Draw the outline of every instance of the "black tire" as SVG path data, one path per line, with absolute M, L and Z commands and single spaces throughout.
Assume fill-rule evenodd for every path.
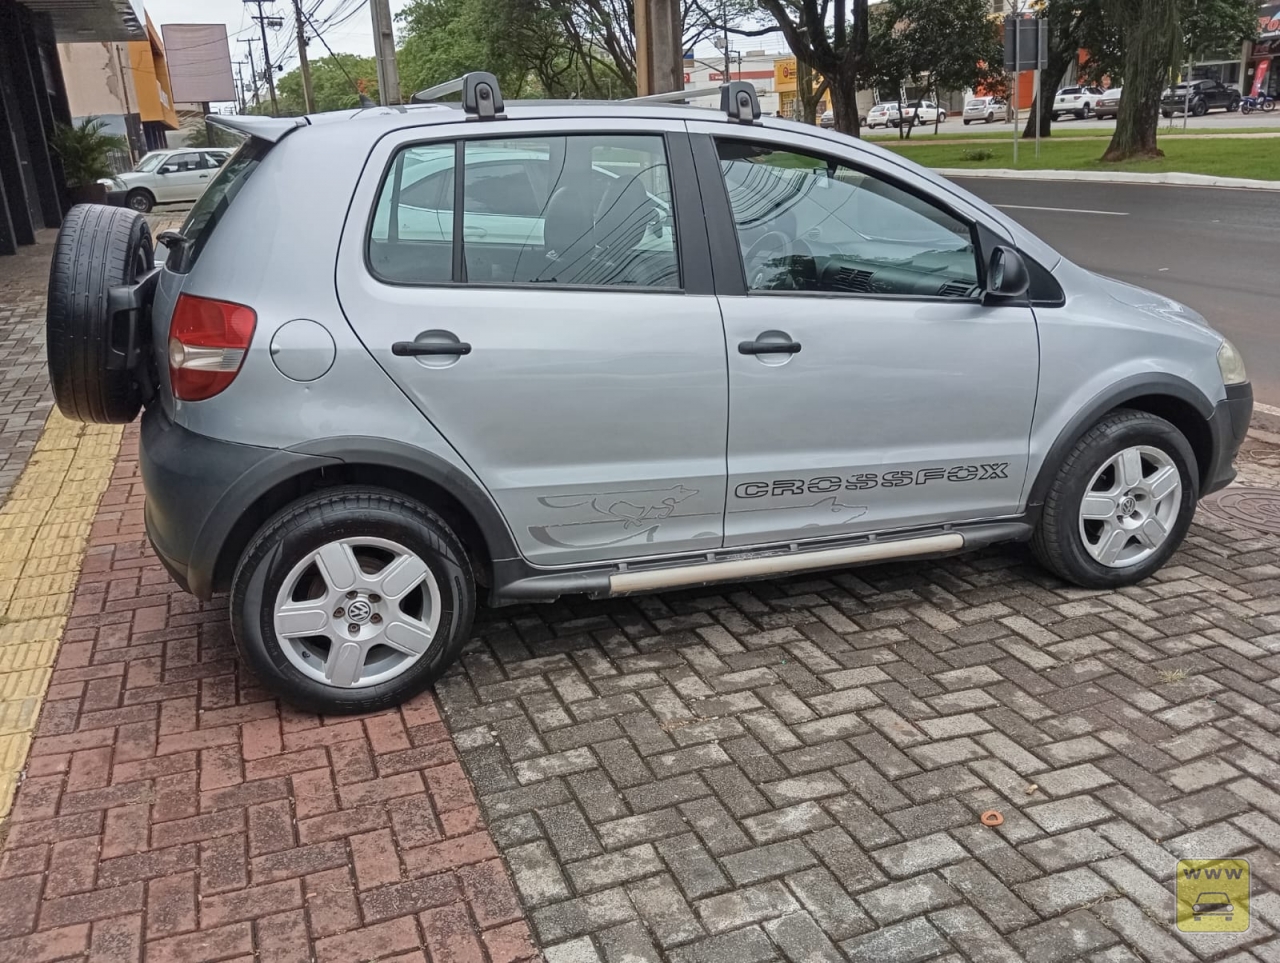
M 1054 122 L 1058 122 L 1060 118 L 1060 113 L 1055 112 L 1051 112 L 1051 120 Z
M 1165 119 L 1169 119 L 1173 117 L 1173 112 L 1166 110 L 1162 110 L 1162 115 Z
M 964 119 L 963 122 L 964 126 L 968 126 L 972 123 L 970 119 Z M 988 123 L 990 122 L 988 118 Z
M 1199 117 L 1205 115 L 1208 111 L 1207 103 L 1202 99 L 1198 99 L 1191 105 L 1191 112 L 1192 116 Z
M 1093 115 L 1092 106 L 1088 103 L 1086 103 L 1083 108 L 1081 115 L 1081 119 L 1088 119 Z
M 1122 408 L 1107 415 L 1077 441 L 1058 468 L 1049 487 L 1032 544 L 1033 552 L 1042 565 L 1068 582 L 1087 588 L 1112 588 L 1136 584 L 1158 570 L 1178 548 L 1191 524 L 1199 494 L 1197 462 L 1188 441 L 1174 425 L 1156 415 Z M 1080 535 L 1079 512 L 1085 492 L 1098 469 L 1119 451 L 1139 444 L 1158 448 L 1171 457 L 1182 478 L 1182 498 L 1177 518 L 1164 544 L 1142 563 L 1123 568 L 1109 568 L 1090 556 Z
M 346 486 L 320 491 L 291 504 L 268 521 L 246 549 L 233 576 L 230 603 L 231 628 L 241 656 L 259 679 L 282 699 L 306 711 L 327 714 L 371 712 L 395 706 L 428 688 L 456 659 L 470 633 L 476 602 L 475 582 L 463 546 L 444 520 L 416 501 L 389 491 L 366 487 Z M 339 688 L 309 678 L 291 663 L 274 636 L 273 602 L 291 569 L 308 553 L 337 538 L 361 535 L 392 539 L 415 553 L 427 564 L 440 590 L 441 609 L 435 644 L 415 663 L 391 681 L 363 688 Z
M 1237 98 L 1232 99 L 1228 106 L 1228 112 L 1237 112 L 1241 106 L 1241 98 L 1237 97 Z
M 135 211 L 101 205 L 77 205 L 66 215 L 56 241 L 51 264 L 46 321 L 50 377 L 58 407 L 67 418 L 87 423 L 130 423 L 139 413 L 144 395 L 135 372 L 122 368 L 108 369 L 108 360 L 127 347 L 128 329 L 125 318 L 113 318 L 108 309 L 108 295 L 111 287 L 132 283 L 154 266 L 154 250 L 150 229 L 145 219 Z M 145 319 L 138 325 L 139 351 L 147 350 L 149 331 Z
M 139 188 L 130 191 L 126 198 L 126 206 L 133 210 L 144 214 L 150 212 L 154 206 L 155 202 L 154 196 L 147 190 Z

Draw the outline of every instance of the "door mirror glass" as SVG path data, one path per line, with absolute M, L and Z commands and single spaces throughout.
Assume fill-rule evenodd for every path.
M 997 246 L 992 250 L 988 264 L 986 293 L 988 302 L 995 300 L 1000 301 L 1020 298 L 1026 295 L 1030 281 L 1029 272 L 1025 262 L 1017 250 L 1004 246 Z
M 176 171 L 177 167 L 170 165 L 165 165 L 158 170 L 158 174 L 164 175 L 172 173 Z

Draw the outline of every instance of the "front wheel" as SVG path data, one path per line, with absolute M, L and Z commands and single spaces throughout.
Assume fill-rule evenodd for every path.
M 154 206 L 154 198 L 149 191 L 142 189 L 136 189 L 127 194 L 126 201 L 127 206 L 136 211 L 144 214 L 150 212 Z
M 1169 421 L 1139 410 L 1119 410 L 1103 418 L 1079 439 L 1067 455 L 1050 484 L 1032 546 L 1037 558 L 1045 567 L 1069 582 L 1088 588 L 1109 588 L 1136 584 L 1158 570 L 1180 545 L 1191 523 L 1199 493 L 1195 456 L 1184 436 Z
M 1086 103 L 1083 108 L 1081 119 L 1087 119 L 1091 117 L 1093 112 L 1090 104 Z
M 1207 103 L 1203 100 L 1198 100 L 1192 104 L 1191 111 L 1192 116 L 1199 117 L 1205 115 L 1208 111 Z
M 1173 115 L 1172 111 L 1162 110 L 1162 116 L 1166 119 L 1170 119 Z
M 232 579 L 231 627 L 242 658 L 272 691 L 304 711 L 326 714 L 376 711 L 401 703 L 431 685 L 456 658 L 468 636 L 475 607 L 475 586 L 463 547 L 447 524 L 423 505 L 392 492 L 364 487 L 339 487 L 305 497 L 271 518 L 246 550 Z
M 1054 112 L 1050 114 L 1052 122 L 1058 122 L 1060 118 L 1060 113 Z

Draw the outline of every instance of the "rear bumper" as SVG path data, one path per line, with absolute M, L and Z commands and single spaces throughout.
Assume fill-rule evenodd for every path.
M 1217 491 L 1229 485 L 1237 476 L 1233 463 L 1248 431 L 1252 415 L 1253 395 L 1251 384 L 1246 383 L 1241 385 L 1231 385 L 1226 388 L 1227 397 L 1216 405 L 1209 421 L 1213 445 L 1212 459 L 1206 472 L 1202 495 Z
M 124 206 L 127 196 L 128 191 L 119 191 L 109 190 L 106 194 L 106 204 L 116 206 Z
M 283 483 L 314 468 L 338 464 L 334 459 L 288 451 L 236 444 L 200 435 L 171 422 L 159 406 L 151 406 L 143 415 L 140 449 L 140 467 L 146 491 L 145 521 L 148 537 L 162 563 L 180 586 L 203 600 L 225 587 L 225 572 L 219 570 L 219 561 L 230 536 L 242 520 L 255 517 L 250 512 L 262 497 Z

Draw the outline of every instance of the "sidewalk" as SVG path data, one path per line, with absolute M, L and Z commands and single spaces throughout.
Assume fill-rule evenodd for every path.
M 88 532 L 65 624 L 44 641 L 54 663 L 0 858 L 0 961 L 510 963 L 542 954 L 549 963 L 766 963 L 770 961 L 1060 961 L 1178 963 L 1280 961 L 1280 538 L 1206 509 L 1179 555 L 1148 584 L 1114 593 L 1070 590 L 1038 570 L 1018 547 L 943 561 L 877 567 L 628 599 L 582 600 L 482 612 L 464 659 L 436 689 L 398 711 L 325 720 L 279 707 L 237 663 L 222 598 L 202 605 L 170 584 L 143 538 L 136 427 L 126 428 Z M 1175 928 L 1172 889 L 1178 858 L 1245 857 L 1253 870 L 1250 927 L 1242 934 L 1185 934 Z M 1240 482 L 1261 489 L 1255 519 L 1265 522 L 1280 482 L 1280 449 L 1250 440 Z M 9 502 L 16 502 L 65 439 L 55 416 Z M 112 439 L 81 434 L 75 451 L 112 449 Z M 39 318 L 38 292 L 15 306 L 22 317 Z M 0 627 L 0 661 L 16 649 L 4 634 L 27 620 Z M 992 808 L 1004 817 L 998 829 L 978 822 Z M 76 471 L 75 456 L 58 455 L 57 470 Z M 59 544 L 37 528 L 31 546 Z

